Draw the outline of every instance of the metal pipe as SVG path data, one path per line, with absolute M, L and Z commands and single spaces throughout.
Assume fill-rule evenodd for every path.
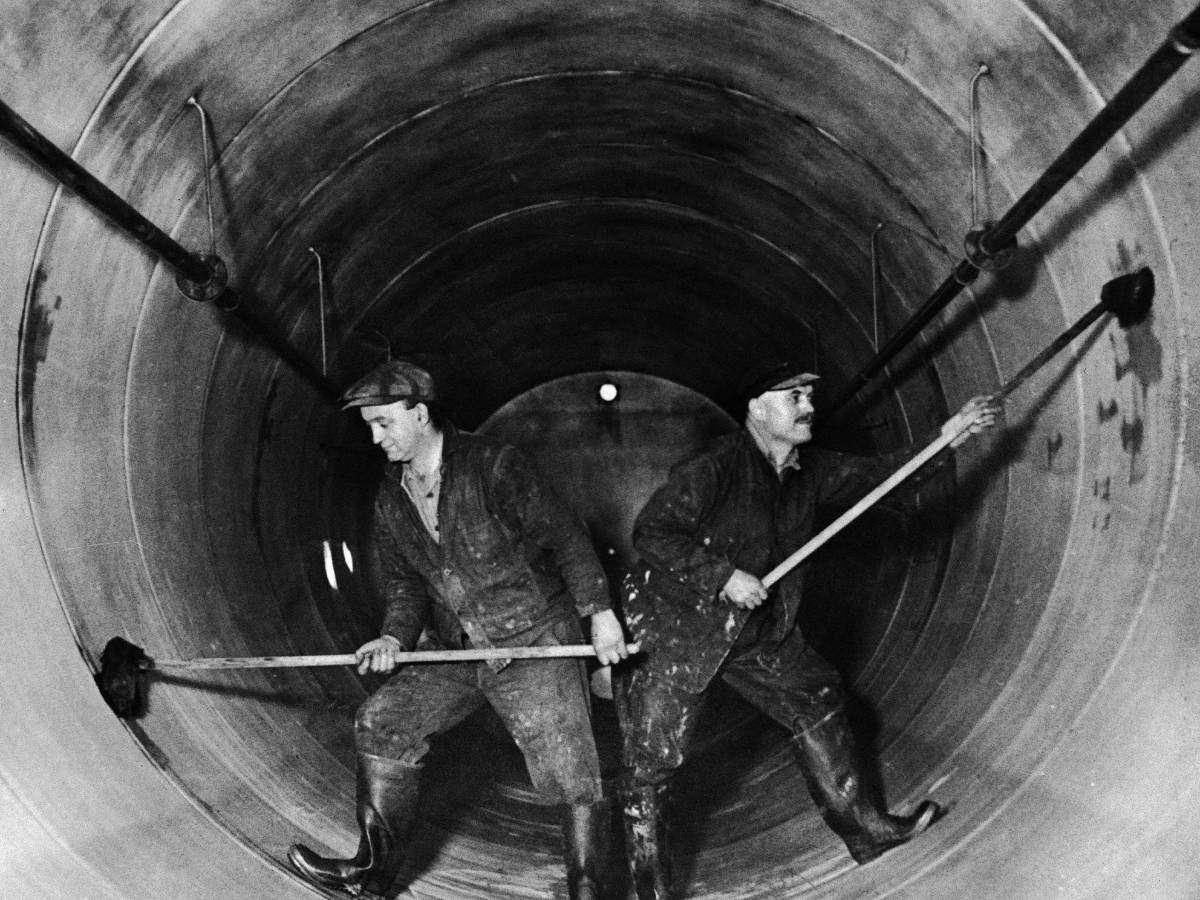
M 984 253 L 994 253 L 1009 243 L 1020 229 L 1089 161 L 1182 65 L 1200 45 L 1200 4 L 1183 20 L 1177 24 L 1165 41 L 1025 193 L 993 227 L 980 238 L 979 245 Z
M 966 256 L 930 297 L 856 375 L 827 409 L 831 413 L 841 408 L 890 362 L 964 287 L 974 282 L 982 268 L 1000 264 L 1002 256 L 1010 251 L 1017 232 L 1070 180 L 1182 65 L 1200 46 L 1200 4 L 1175 26 L 1166 40 L 994 226 L 967 234 Z
M 213 276 L 212 267 L 190 253 L 51 142 L 5 103 L 0 100 L 0 133 L 25 153 L 44 170 L 140 243 L 174 268 L 180 275 L 194 282 L 207 283 Z
M 179 277 L 181 290 L 194 299 L 213 299 L 219 308 L 231 314 L 254 336 L 311 382 L 327 398 L 336 398 L 341 392 L 259 316 L 245 308 L 237 292 L 226 285 L 225 266 L 216 256 L 206 259 L 194 255 L 151 222 L 68 155 L 57 147 L 0 99 L 0 133 L 56 180 L 69 188 L 89 205 L 175 270 Z
M 230 314 L 246 328 L 248 332 L 271 349 L 279 358 L 287 363 L 314 386 L 326 400 L 335 401 L 341 394 L 341 389 L 317 369 L 288 342 L 277 335 L 275 328 L 241 303 L 239 297 L 234 289 L 228 288 L 217 302 L 218 306 Z

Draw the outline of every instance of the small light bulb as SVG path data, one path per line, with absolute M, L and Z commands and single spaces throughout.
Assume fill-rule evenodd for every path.
M 619 392 L 617 386 L 609 381 L 601 385 L 598 390 L 598 395 L 601 401 L 608 403 L 614 402 L 617 398 Z

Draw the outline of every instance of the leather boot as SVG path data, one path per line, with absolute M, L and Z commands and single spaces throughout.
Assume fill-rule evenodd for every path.
M 793 739 L 798 752 L 806 785 L 826 823 L 843 839 L 853 859 L 860 864 L 869 862 L 887 851 L 908 841 L 929 827 L 939 811 L 937 805 L 929 801 L 922 802 L 914 813 L 908 816 L 891 815 L 877 803 L 866 788 L 855 739 L 844 714 L 839 712 Z
M 601 900 L 601 872 L 604 855 L 603 850 L 608 831 L 609 809 L 607 801 L 600 801 L 590 804 L 566 806 L 563 822 L 564 853 L 567 875 L 568 893 L 570 900 Z
M 625 785 L 620 791 L 627 856 L 634 889 L 638 900 L 670 900 L 670 882 L 667 841 L 663 805 L 664 785 Z
M 305 846 L 295 843 L 288 852 L 289 861 L 302 876 L 316 885 L 342 889 L 355 896 L 367 894 L 382 895 L 389 889 L 403 861 L 403 843 L 414 813 L 420 768 L 387 758 L 368 754 L 358 754 L 356 798 L 360 840 L 356 855 L 349 859 L 321 857 Z

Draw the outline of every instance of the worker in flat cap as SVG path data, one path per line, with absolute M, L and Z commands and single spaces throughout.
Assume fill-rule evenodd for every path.
M 361 706 L 356 715 L 358 851 L 352 859 L 323 858 L 304 846 L 293 845 L 288 859 L 310 882 L 360 895 L 387 892 L 404 862 L 406 837 L 415 811 L 419 775 L 430 737 L 453 726 L 484 703 L 491 705 L 521 750 L 534 786 L 550 802 L 562 805 L 568 889 L 571 898 L 592 898 L 599 894 L 599 839 L 607 830 L 584 665 L 578 658 L 510 660 L 398 667 L 398 652 L 412 649 L 420 638 L 434 648 L 499 648 L 580 643 L 580 620 L 589 618 L 591 641 L 601 665 L 616 663 L 627 655 L 622 628 L 611 606 L 606 578 L 584 526 L 542 480 L 524 452 L 491 438 L 458 430 L 444 418 L 437 384 L 427 368 L 398 358 L 381 365 L 346 391 L 342 408 L 358 410 L 388 460 L 375 508 L 374 538 L 387 606 L 380 636 L 358 648 L 359 672 L 395 673 Z
M 922 802 L 909 816 L 892 815 L 871 795 L 845 711 L 846 696 L 837 671 L 807 644 L 796 623 L 804 575 L 795 569 L 769 590 L 760 579 L 812 535 L 815 505 L 846 503 L 873 488 L 910 455 L 909 449 L 868 459 L 811 447 L 814 407 L 811 399 L 819 376 L 790 361 L 769 361 L 751 370 L 740 387 L 745 410 L 744 427 L 715 441 L 677 466 L 637 516 L 632 539 L 640 561 L 623 582 L 624 612 L 631 636 L 642 645 L 641 661 L 617 681 L 617 705 L 623 736 L 621 792 L 630 869 L 638 900 L 672 897 L 663 825 L 665 790 L 670 777 L 683 761 L 705 690 L 716 678 L 789 731 L 807 788 L 826 823 L 840 836 L 856 861 L 864 864 L 926 829 L 938 811 L 932 802 Z M 974 398 L 943 426 L 955 447 L 995 421 L 997 406 L 985 397 Z

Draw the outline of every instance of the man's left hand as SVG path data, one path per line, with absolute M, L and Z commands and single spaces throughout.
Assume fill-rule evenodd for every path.
M 995 424 L 1001 405 L 985 394 L 971 399 L 950 419 L 942 427 L 942 435 L 953 433 L 957 435 L 950 443 L 949 447 L 956 448 L 965 442 L 972 436 Z
M 611 609 L 595 613 L 591 617 L 591 639 L 598 661 L 603 665 L 612 665 L 627 657 L 628 653 L 621 624 Z

